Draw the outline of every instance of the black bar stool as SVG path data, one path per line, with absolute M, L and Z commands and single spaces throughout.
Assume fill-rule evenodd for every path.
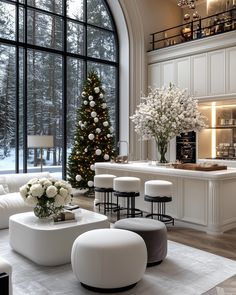
M 117 204 L 119 204 L 119 198 L 121 197 L 126 199 L 127 203 L 127 207 L 119 207 L 113 211 L 117 211 L 117 220 L 120 219 L 120 211 L 122 210 L 126 210 L 126 217 L 130 217 L 143 216 L 143 212 L 139 209 L 135 208 L 135 198 L 139 196 L 140 195 L 139 191 L 140 187 L 140 179 L 136 177 L 116 177 L 113 182 L 114 192 L 114 194 L 117 198 Z
M 156 215 L 158 220 L 163 222 L 166 224 L 172 223 L 173 226 L 174 224 L 174 218 L 166 214 L 166 203 L 172 201 L 172 186 L 173 186 L 171 182 L 163 180 L 151 180 L 145 182 L 145 188 L 144 197 L 145 201 L 151 202 L 151 213 L 145 216 L 153 218 Z M 153 203 L 157 203 L 157 213 L 154 213 L 153 207 Z
M 98 192 L 102 194 L 103 198 L 103 200 L 102 201 L 95 204 L 95 206 L 99 206 L 99 212 L 102 204 L 104 211 L 104 215 L 105 213 L 106 215 L 107 211 L 111 211 L 115 209 L 117 209 L 117 204 L 112 202 L 113 186 L 113 181 L 116 177 L 115 175 L 109 174 L 100 174 L 94 176 L 94 187 L 95 192 Z

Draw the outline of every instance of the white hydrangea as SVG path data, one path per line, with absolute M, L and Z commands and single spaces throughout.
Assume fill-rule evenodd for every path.
M 59 191 L 59 194 L 64 198 L 66 198 L 68 194 L 68 192 L 65 188 L 61 187 Z
M 71 201 L 71 195 L 72 189 L 71 185 L 67 182 L 63 180 L 59 180 L 55 178 L 43 178 L 39 179 L 37 178 L 32 179 L 26 184 L 20 187 L 20 194 L 26 203 L 31 206 L 41 205 L 48 206 L 51 208 L 56 207 L 63 208 L 63 206 Z
M 21 195 L 25 201 L 28 192 L 28 188 L 27 190 L 28 186 L 26 185 L 22 185 L 24 186 L 21 186 L 19 190 Z
M 57 188 L 55 186 L 51 185 L 46 189 L 46 194 L 48 198 L 54 198 L 56 196 L 57 192 Z
M 91 101 L 93 100 L 93 96 L 91 95 L 87 98 Z
M 38 201 L 37 197 L 35 197 L 31 195 L 28 197 L 27 197 L 25 201 L 27 205 L 32 206 L 36 206 L 38 202 Z
M 101 98 L 103 98 L 104 96 L 101 92 L 99 96 Z
M 39 198 L 43 195 L 44 191 L 44 189 L 40 183 L 34 183 L 30 188 L 30 194 L 34 197 L 39 197 Z

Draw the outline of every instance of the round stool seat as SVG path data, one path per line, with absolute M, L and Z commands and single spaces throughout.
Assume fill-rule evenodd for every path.
M 81 234 L 74 242 L 71 255 L 72 269 L 75 275 L 82 285 L 90 290 L 107 293 L 108 292 L 116 292 L 128 289 L 134 286 L 143 276 L 146 268 L 147 256 L 147 251 L 144 240 L 137 234 L 133 232 L 120 229 L 95 229 Z
M 153 197 L 171 197 L 172 193 L 172 183 L 168 181 L 162 180 L 151 180 L 145 182 L 145 195 Z
M 113 187 L 113 181 L 115 177 L 116 179 L 116 176 L 111 174 L 98 174 L 100 175 L 95 175 L 94 178 L 94 186 L 97 188 L 107 188 L 112 189 Z
M 120 229 L 129 230 L 138 234 L 144 239 L 147 248 L 148 258 L 147 262 L 147 266 L 151 266 L 159 264 L 163 261 L 167 254 L 167 231 L 166 227 L 164 223 L 156 220 L 151 219 L 137 218 L 126 218 L 115 222 L 114 227 Z
M 124 192 L 139 192 L 140 186 L 140 179 L 136 177 L 118 177 L 114 179 L 113 183 L 113 187 L 115 191 Z

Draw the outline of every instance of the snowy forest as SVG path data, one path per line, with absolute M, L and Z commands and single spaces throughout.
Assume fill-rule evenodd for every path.
M 0 170 L 15 168 L 16 153 L 19 148 L 19 165 L 22 169 L 24 155 L 27 156 L 27 166 L 36 166 L 40 151 L 28 149 L 27 153 L 23 153 L 23 144 L 28 135 L 54 135 L 54 148 L 43 152 L 44 164 L 56 166 L 62 164 L 62 153 L 68 157 L 73 140 L 76 118 L 76 111 L 80 103 L 79 99 L 83 83 L 86 78 L 86 73 L 92 69 L 96 70 L 100 77 L 106 93 L 106 100 L 109 107 L 109 113 L 112 125 L 116 127 L 117 113 L 117 97 L 118 47 L 113 23 L 105 2 L 101 0 L 28 0 L 26 5 L 23 0 L 17 1 L 0 1 Z M 67 137 L 65 150 L 62 140 L 66 131 Z M 66 124 L 62 119 L 66 117 Z

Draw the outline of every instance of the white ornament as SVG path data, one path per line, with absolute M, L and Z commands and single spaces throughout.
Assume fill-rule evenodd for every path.
M 90 169 L 94 171 L 95 169 L 95 165 L 93 163 L 91 166 L 90 164 Z
M 92 112 L 91 113 L 91 117 L 95 118 L 97 115 L 98 114 L 94 111 Z
M 94 139 L 94 134 L 89 134 L 88 137 L 91 141 L 92 140 Z
M 94 89 L 95 93 L 99 93 L 100 91 L 99 87 L 95 87 Z
M 76 181 L 79 181 L 77 182 L 81 181 L 82 178 L 81 175 L 76 175 Z
M 87 153 L 88 149 L 86 148 L 85 147 L 84 152 Z
M 88 181 L 88 183 L 87 183 L 89 187 L 93 187 L 94 183 L 93 181 Z
M 107 134 L 107 138 L 110 138 L 111 136 L 111 134 Z
M 79 125 L 83 124 L 82 123 L 82 121 L 79 121 Z
M 107 104 L 106 103 L 102 103 L 102 105 L 101 105 L 104 110 L 107 106 Z
M 104 123 L 103 121 L 103 126 L 106 127 L 110 124 L 106 121 Z
M 98 149 L 95 151 L 96 155 L 99 155 L 97 156 L 101 155 L 102 151 L 99 149 Z
M 101 98 L 103 98 L 104 96 L 101 92 L 99 96 Z
M 93 100 L 93 96 L 90 95 L 88 98 L 91 102 Z
M 99 133 L 101 132 L 101 129 L 100 128 L 96 128 L 96 132 Z
M 95 106 L 95 102 L 94 101 L 90 101 L 90 103 L 89 103 L 91 107 L 94 107 Z
M 100 120 L 96 117 L 94 119 L 95 124 L 96 123 Z
M 85 97 L 86 96 L 86 92 L 82 92 L 82 97 Z
M 88 105 L 88 101 L 86 100 L 84 100 L 84 105 Z
M 105 154 L 104 156 L 104 160 L 109 160 L 109 158 L 110 158 L 108 154 Z

